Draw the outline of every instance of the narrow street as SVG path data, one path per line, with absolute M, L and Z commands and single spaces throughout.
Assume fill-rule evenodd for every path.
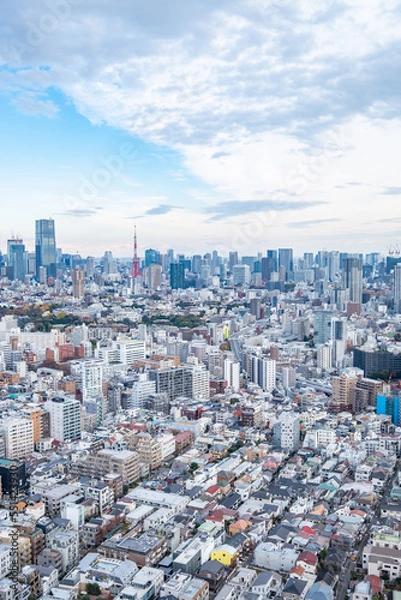
M 391 489 L 398 471 L 399 465 L 397 461 L 394 473 L 387 483 L 384 485 L 382 496 L 374 512 L 371 520 L 367 525 L 364 533 L 358 547 L 357 553 L 355 556 L 355 562 L 348 558 L 344 566 L 341 571 L 339 583 L 337 584 L 336 595 L 336 600 L 344 600 L 347 594 L 347 590 L 349 587 L 351 575 L 354 568 L 361 562 L 363 550 L 368 540 L 371 533 L 372 526 L 376 525 L 380 515 L 381 508 L 387 497 L 388 493 Z

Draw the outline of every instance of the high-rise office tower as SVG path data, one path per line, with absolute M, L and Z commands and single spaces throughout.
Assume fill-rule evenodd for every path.
M 328 252 L 324 250 L 320 250 L 322 251 L 318 251 L 317 260 L 318 265 L 320 268 L 324 268 L 327 266 L 328 262 Z
M 314 258 L 313 253 L 309 252 L 308 253 L 304 253 L 305 267 L 307 269 L 311 269 L 314 263 Z
M 286 281 L 292 277 L 293 269 L 293 248 L 279 248 L 278 252 L 279 264 L 278 263 L 279 269 L 284 266 L 286 275 Z
M 233 267 L 239 263 L 238 252 L 234 251 L 233 252 L 229 252 L 229 258 L 228 263 L 229 271 L 231 272 L 233 271 Z
M 72 271 L 73 298 L 79 299 L 84 297 L 84 290 L 85 278 L 84 271 L 81 269 L 77 268 Z
M 203 263 L 201 267 L 200 279 L 203 285 L 208 286 L 210 283 L 211 273 L 211 269 L 209 264 L 205 263 Z
M 172 263 L 170 266 L 170 285 L 172 289 L 183 289 L 185 286 L 185 266 L 183 262 L 179 262 L 177 263 Z
M 331 321 L 331 339 L 333 343 L 332 348 L 332 365 L 335 367 L 340 368 L 344 357 L 346 352 L 347 338 L 347 321 L 345 318 L 341 318 L 333 317 Z
M 274 272 L 277 272 L 278 270 L 278 255 L 277 250 L 272 249 L 268 249 L 267 252 L 267 258 L 270 259 L 271 259 L 272 263 L 271 264 Z
M 246 285 L 250 283 L 251 279 L 251 273 L 250 269 L 248 265 L 244 264 L 245 265 L 235 265 L 232 270 L 233 276 L 233 281 L 234 285 Z
M 317 345 L 321 344 L 325 344 L 331 337 L 331 323 L 333 316 L 333 312 L 325 310 L 317 310 L 314 315 L 314 343 Z
M 152 264 L 161 264 L 161 255 L 159 251 L 150 248 L 150 249 L 145 250 L 145 257 L 144 261 L 145 263 L 145 267 L 149 267 Z
M 373 253 L 366 254 L 365 260 L 366 264 L 374 266 L 374 267 L 378 265 L 380 256 L 379 257 L 379 253 L 375 252 L 371 252 Z
M 93 277 L 95 273 L 95 262 L 94 257 L 90 256 L 88 256 L 86 260 L 86 268 L 85 266 L 86 276 L 89 278 L 93 278 Z
M 56 252 L 55 229 L 54 219 L 44 219 L 35 221 L 35 244 L 36 266 L 36 276 L 39 277 L 40 271 L 40 267 L 44 267 L 48 277 L 56 277 Z
M 26 272 L 25 265 L 25 247 L 22 239 L 14 238 L 7 241 L 7 264 L 10 270 L 8 274 L 9 278 L 13 280 L 18 280 L 23 281 Z
M 201 255 L 197 254 L 192 256 L 192 260 L 191 269 L 194 274 L 199 274 L 201 273 L 202 259 Z
M 359 258 L 345 258 L 342 263 L 343 267 L 343 284 L 349 293 L 349 301 L 356 303 L 361 304 L 362 300 L 362 260 Z
M 345 259 L 347 259 L 349 255 L 347 254 L 349 253 L 340 252 L 340 269 L 343 269 L 344 264 L 343 264 Z
M 221 263 L 221 258 L 216 250 L 215 249 L 212 253 L 211 264 L 211 268 L 212 274 L 216 274 L 218 268 L 220 267 Z
M 107 250 L 104 254 L 103 265 L 103 274 L 107 276 L 108 275 L 114 274 L 117 272 L 112 252 Z
M 174 250 L 169 248 L 164 256 L 164 266 L 163 270 L 167 275 L 170 271 L 170 266 L 174 261 Z
M 330 281 L 334 281 L 336 276 L 340 271 L 340 253 L 337 251 L 333 251 L 328 254 L 328 277 Z
M 262 279 L 265 283 L 266 282 L 271 280 L 271 276 L 276 270 L 276 263 L 277 261 L 272 257 L 263 257 L 261 260 L 261 267 Z
M 153 290 L 157 290 L 161 287 L 162 277 L 162 266 L 159 264 L 150 264 L 147 270 L 148 272 L 148 282 L 147 282 L 149 289 Z
M 396 313 L 401 313 L 401 263 L 399 263 L 395 266 L 394 275 L 394 309 Z
M 251 272 L 253 272 L 254 266 L 256 259 L 256 257 L 252 256 L 243 256 L 241 260 L 241 264 L 244 265 L 248 265 L 250 269 Z

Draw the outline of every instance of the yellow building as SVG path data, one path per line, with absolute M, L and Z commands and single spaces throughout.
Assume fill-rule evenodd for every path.
M 33 423 L 33 438 L 35 445 L 42 437 L 42 413 L 40 409 L 29 409 L 28 414 L 30 419 Z
M 215 560 L 226 566 L 232 567 L 237 561 L 239 555 L 239 551 L 227 544 L 223 544 L 214 550 L 211 554 L 211 560 Z

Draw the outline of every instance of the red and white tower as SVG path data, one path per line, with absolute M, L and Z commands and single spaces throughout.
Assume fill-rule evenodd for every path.
M 132 278 L 136 279 L 137 278 L 141 276 L 139 259 L 137 255 L 137 243 L 136 226 L 134 226 L 134 255 L 132 265 L 131 274 Z

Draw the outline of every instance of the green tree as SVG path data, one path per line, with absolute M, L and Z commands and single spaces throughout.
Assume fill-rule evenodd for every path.
M 99 596 L 101 593 L 100 587 L 99 587 L 98 583 L 87 583 L 86 588 L 87 593 L 91 596 Z

